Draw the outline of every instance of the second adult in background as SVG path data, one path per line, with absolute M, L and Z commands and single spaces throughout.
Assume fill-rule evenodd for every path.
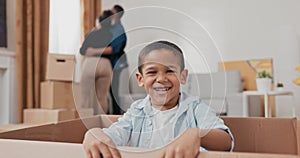
M 124 13 L 124 8 L 119 5 L 114 5 L 112 9 L 111 10 L 113 14 L 112 23 L 113 25 L 111 29 L 111 32 L 113 36 L 112 38 L 113 38 L 111 45 L 112 49 L 112 53 L 110 57 L 111 62 L 113 67 L 113 74 L 112 85 L 110 91 L 112 96 L 113 108 L 113 113 L 116 114 L 121 114 L 124 112 L 120 107 L 120 105 L 118 105 L 119 101 L 119 89 L 120 75 L 123 69 L 127 67 L 128 67 L 127 58 L 124 49 L 126 45 L 127 39 L 125 31 L 123 26 L 121 22 L 121 19 Z
M 112 68 L 110 60 L 110 55 L 112 52 L 111 48 L 109 45 L 112 39 L 111 27 L 111 23 L 112 12 L 106 9 L 98 19 L 100 24 L 98 29 L 97 27 L 93 30 L 89 32 L 84 41 L 80 49 L 80 53 L 85 56 L 80 85 L 81 83 L 81 101 L 80 106 L 83 108 L 88 108 L 93 107 L 94 111 L 94 114 L 99 114 L 108 113 L 108 98 L 110 86 L 112 75 Z M 97 103 L 94 102 L 95 98 L 97 98 Z

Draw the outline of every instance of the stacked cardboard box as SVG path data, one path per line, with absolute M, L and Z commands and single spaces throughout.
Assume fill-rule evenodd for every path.
M 80 116 L 93 116 L 93 109 L 82 109 L 76 108 L 76 104 L 75 99 L 73 93 L 73 86 L 78 86 L 78 84 L 73 83 L 73 79 L 75 67 L 75 55 L 48 54 L 47 64 L 46 71 L 46 81 L 41 82 L 41 95 L 40 109 L 24 109 L 24 123 L 42 123 L 57 122 L 65 120 L 74 119 Z
M 55 81 L 63 81 L 72 82 L 73 80 L 75 64 L 75 57 L 74 55 L 70 55 L 52 54 L 48 54 L 46 72 L 46 80 Z

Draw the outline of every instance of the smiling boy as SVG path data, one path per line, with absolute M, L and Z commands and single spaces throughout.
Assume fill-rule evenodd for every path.
M 165 41 L 157 41 L 148 45 L 141 50 L 138 61 L 139 66 L 136 74 L 136 78 L 139 86 L 144 88 L 148 95 L 143 99 L 135 101 L 124 115 L 115 123 L 108 128 L 102 130 L 99 128 L 92 129 L 87 132 L 83 143 L 88 157 L 99 157 L 100 153 L 104 157 L 120 157 L 119 151 L 114 146 L 129 146 L 145 148 L 158 148 L 166 146 L 163 157 L 196 157 L 199 151 L 212 150 L 219 150 L 228 151 L 233 149 L 233 138 L 231 132 L 210 108 L 197 97 L 188 96 L 180 90 L 180 85 L 185 84 L 187 77 L 189 71 L 185 69 L 183 53 L 180 48 L 171 42 Z

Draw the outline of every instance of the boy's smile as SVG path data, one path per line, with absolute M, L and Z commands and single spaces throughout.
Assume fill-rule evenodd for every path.
M 184 84 L 186 80 L 187 70 L 181 71 L 180 64 L 180 58 L 170 51 L 165 49 L 160 49 L 158 50 L 154 50 L 145 56 L 143 60 L 142 70 L 142 74 L 138 72 L 136 75 L 139 86 L 144 87 L 146 91 L 150 96 L 152 106 L 161 110 L 165 110 L 170 109 L 177 105 L 179 99 L 180 89 L 180 83 Z

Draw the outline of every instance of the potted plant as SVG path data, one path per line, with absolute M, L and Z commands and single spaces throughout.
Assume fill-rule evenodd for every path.
M 282 84 L 284 83 L 278 82 L 276 86 L 278 91 L 284 90 L 283 89 L 284 85 Z
M 262 92 L 266 92 L 270 91 L 271 87 L 272 77 L 270 73 L 269 73 L 265 70 L 258 72 L 256 80 L 257 90 Z

